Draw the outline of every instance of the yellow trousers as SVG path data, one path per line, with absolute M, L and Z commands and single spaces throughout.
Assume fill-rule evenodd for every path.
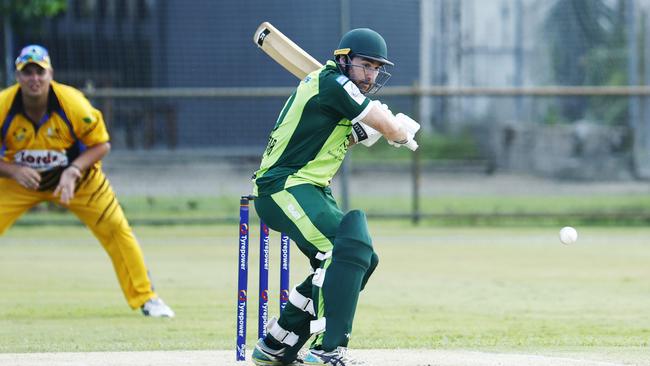
M 79 184 L 74 198 L 66 207 L 78 217 L 93 233 L 100 242 L 110 257 L 122 290 L 130 307 L 135 309 L 140 307 L 149 299 L 156 296 L 153 290 L 152 286 L 140 247 L 127 220 L 111 186 L 100 168 L 94 167 L 87 172 L 87 176 Z M 45 201 L 55 202 L 60 205 L 58 197 L 53 197 L 52 191 L 41 192 L 26 189 L 13 180 L 6 178 L 0 178 L 0 236 L 4 233 L 20 216 L 34 206 Z

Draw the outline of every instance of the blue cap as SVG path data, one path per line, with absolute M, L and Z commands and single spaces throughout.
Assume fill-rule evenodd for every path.
M 45 69 L 52 69 L 52 67 L 48 51 L 43 47 L 39 45 L 28 45 L 21 50 L 20 54 L 15 61 L 16 70 L 21 71 L 27 64 L 33 63 L 38 65 Z

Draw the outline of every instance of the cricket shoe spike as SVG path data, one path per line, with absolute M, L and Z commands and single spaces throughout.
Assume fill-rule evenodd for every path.
M 353 359 L 350 355 L 346 347 L 337 347 L 337 349 L 328 352 L 321 350 L 311 349 L 307 355 L 303 358 L 303 365 L 316 366 L 369 366 L 368 364 L 362 361 Z
M 167 305 L 166 305 L 162 299 L 158 298 L 151 298 L 146 303 L 142 305 L 141 310 L 143 315 L 151 317 L 164 317 L 173 318 L 175 315 L 174 311 Z
M 281 360 L 285 352 L 285 348 L 278 350 L 274 350 L 267 346 L 262 338 L 260 338 L 257 343 L 251 357 L 253 363 L 258 366 L 275 366 L 286 365 Z M 302 365 L 302 360 L 297 360 L 287 365 L 296 365 L 294 366 Z

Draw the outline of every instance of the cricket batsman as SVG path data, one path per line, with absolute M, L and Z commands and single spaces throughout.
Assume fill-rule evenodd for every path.
M 306 365 L 332 365 L 343 366 L 361 364 L 351 358 L 347 350 L 359 294 L 378 264 L 378 257 L 373 248 L 364 213 L 358 209 L 343 214 L 332 195 L 329 184 L 341 165 L 350 146 L 359 142 L 369 147 L 382 136 L 394 147 L 404 146 L 414 151 L 418 146 L 414 137 L 420 125 L 403 114 L 393 115 L 385 105 L 366 96 L 380 90 L 390 76 L 384 67 L 394 65 L 388 59 L 386 42 L 380 34 L 368 28 L 350 30 L 342 38 L 333 58 L 321 68 L 307 75 L 286 102 L 270 135 L 259 169 L 254 176 L 255 208 L 260 218 L 272 229 L 289 235 L 309 261 L 314 272 L 290 291 L 289 301 L 278 319 L 270 319 L 268 326 L 268 335 L 257 343 L 251 359 L 257 365 L 275 365 L 296 364 L 298 351 L 314 335 L 309 352 L 300 362 Z
M 41 202 L 48 201 L 57 203 L 73 212 L 92 232 L 110 256 L 122 290 L 130 307 L 134 309 L 140 308 L 145 316 L 158 317 L 174 317 L 174 312 L 155 293 L 143 259 L 143 255 L 112 188 L 101 168 L 101 160 L 110 150 L 109 137 L 101 112 L 93 107 L 80 91 L 54 81 L 52 64 L 47 50 L 40 45 L 31 45 L 24 47 L 15 62 L 16 84 L 0 92 L 0 236 L 24 213 Z

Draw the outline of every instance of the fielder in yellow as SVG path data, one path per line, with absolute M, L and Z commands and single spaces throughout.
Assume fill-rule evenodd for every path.
M 4 233 L 20 216 L 34 206 L 45 201 L 55 202 L 69 209 L 90 229 L 110 256 L 122 290 L 130 307 L 134 309 L 141 308 L 144 315 L 155 317 L 174 317 L 174 312 L 155 294 L 143 259 L 143 255 L 113 190 L 101 168 L 101 160 L 110 150 L 109 137 L 101 112 L 93 107 L 79 90 L 53 81 L 53 71 L 49 55 L 46 49 L 35 44 L 23 48 L 15 62 L 17 84 L 0 91 L 0 129 L 1 133 L 0 186 L 0 235 Z

